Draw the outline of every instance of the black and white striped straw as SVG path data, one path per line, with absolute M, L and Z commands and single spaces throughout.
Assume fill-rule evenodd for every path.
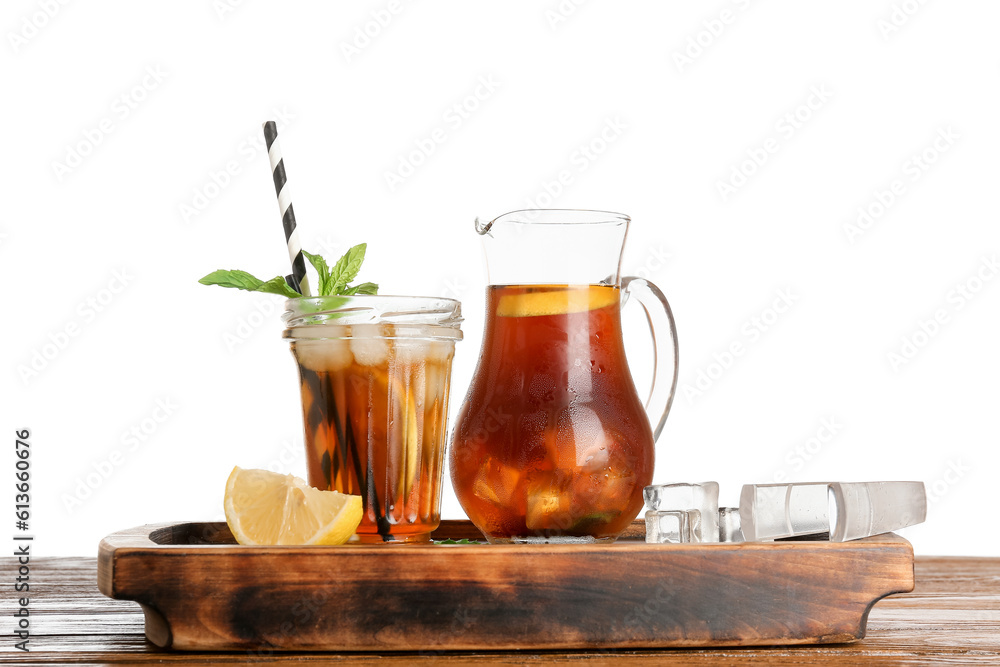
M 289 256 L 292 266 L 292 274 L 286 276 L 286 280 L 290 286 L 304 296 L 310 295 L 306 272 L 305 263 L 298 237 L 296 223 L 290 196 L 286 173 L 277 138 L 277 129 L 275 121 L 266 121 L 263 126 L 264 133 L 275 189 L 277 195 Z

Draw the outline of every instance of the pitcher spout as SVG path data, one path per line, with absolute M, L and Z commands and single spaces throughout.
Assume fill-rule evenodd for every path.
M 493 219 L 488 221 L 482 221 L 479 217 L 475 217 L 475 226 L 476 232 L 480 235 L 487 235 L 498 218 Z

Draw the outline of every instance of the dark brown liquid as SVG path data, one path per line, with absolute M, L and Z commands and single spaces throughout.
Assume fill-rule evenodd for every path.
M 450 459 L 454 489 L 469 518 L 485 533 L 499 542 L 513 538 L 590 537 L 604 539 L 616 537 L 635 517 L 642 505 L 642 490 L 652 479 L 654 452 L 651 428 L 628 369 L 621 334 L 619 290 L 613 286 L 495 286 L 489 288 L 486 332 L 477 371 L 456 423 Z
M 448 378 L 451 360 L 450 343 L 447 348 L 427 347 L 440 358 L 409 349 L 401 356 L 394 341 L 375 341 L 373 353 L 353 354 L 347 340 L 327 340 L 307 343 L 293 342 L 293 352 L 299 360 L 309 485 L 362 496 L 365 511 L 357 533 L 361 541 L 425 541 L 440 522 L 440 487 L 445 439 Z M 425 347 L 443 345 L 428 342 Z

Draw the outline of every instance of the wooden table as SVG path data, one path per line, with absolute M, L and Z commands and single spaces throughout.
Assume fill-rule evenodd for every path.
M 639 664 L 694 664 L 757 662 L 786 665 L 834 663 L 910 665 L 941 664 L 1000 664 L 1000 558 L 916 558 L 916 589 L 910 594 L 897 595 L 877 603 L 870 614 L 867 637 L 859 643 L 810 647 L 779 648 L 650 650 L 609 653 L 579 652 L 528 653 L 402 654 L 194 654 L 158 650 L 144 639 L 142 614 L 137 604 L 110 600 L 99 593 L 96 583 L 96 560 L 88 558 L 37 559 L 31 562 L 31 653 L 15 650 L 10 632 L 13 594 L 10 583 L 3 584 L 0 630 L 0 664 L 104 664 L 139 663 L 232 664 L 283 659 L 314 664 L 394 662 L 400 664 L 440 661 L 458 665 L 494 661 L 504 664 L 532 664 L 542 662 L 572 662 L 596 666 L 624 658 Z M 4 557 L 2 570 L 5 582 L 13 581 L 16 562 Z

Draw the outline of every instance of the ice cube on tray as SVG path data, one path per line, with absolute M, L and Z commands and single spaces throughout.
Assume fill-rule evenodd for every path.
M 700 532 L 701 524 L 701 516 L 698 510 L 649 510 L 645 513 L 646 531 L 646 542 L 659 544 L 700 542 L 695 536 L 696 532 Z
M 648 486 L 643 490 L 647 511 L 645 515 L 648 543 L 724 543 L 762 541 L 799 537 L 842 542 L 881 534 L 921 523 L 926 519 L 927 499 L 923 482 L 884 481 L 880 482 L 823 482 L 745 485 L 742 490 L 739 508 L 718 508 L 718 484 L 712 481 L 699 484 L 681 483 Z
M 705 482 L 700 484 L 679 483 L 647 486 L 644 490 L 644 499 L 648 510 L 662 512 L 672 512 L 697 511 L 699 515 L 696 526 L 691 527 L 693 542 L 719 542 L 718 505 L 719 487 L 717 482 Z
M 830 541 L 841 542 L 893 531 L 923 522 L 926 517 L 926 494 L 923 482 L 894 482 L 846 482 L 751 485 L 743 486 L 740 504 L 741 529 L 747 541 L 764 541 L 790 537 L 817 536 L 827 533 Z

